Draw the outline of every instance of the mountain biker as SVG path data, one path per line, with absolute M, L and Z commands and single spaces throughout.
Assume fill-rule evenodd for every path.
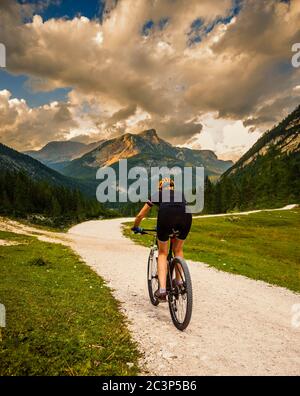
M 179 232 L 173 244 L 173 252 L 175 256 L 183 257 L 183 248 L 184 242 L 190 230 L 192 222 L 192 217 L 191 213 L 186 213 L 186 202 L 182 193 L 178 191 L 175 194 L 175 187 L 174 182 L 171 178 L 165 177 L 159 183 L 157 192 L 150 198 L 137 215 L 133 227 L 130 229 L 136 233 L 143 231 L 139 226 L 142 220 L 148 213 L 151 208 L 154 204 L 159 207 L 157 221 L 158 257 L 158 270 L 159 288 L 154 294 L 157 299 L 162 302 L 166 302 L 166 295 L 167 261 L 169 236 L 175 231 Z M 165 193 L 168 197 L 167 202 L 164 198 Z M 163 191 L 170 191 L 167 194 Z

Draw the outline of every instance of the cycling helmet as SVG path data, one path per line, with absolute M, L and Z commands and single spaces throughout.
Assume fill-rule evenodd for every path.
M 174 189 L 174 180 L 168 177 L 165 177 L 159 181 L 158 186 L 159 190 L 161 190 L 166 187 L 169 187 L 170 189 Z

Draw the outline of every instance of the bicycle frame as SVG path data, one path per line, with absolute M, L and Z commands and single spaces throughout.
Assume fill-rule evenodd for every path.
M 170 237 L 170 243 L 169 250 L 167 258 L 168 261 L 171 261 L 173 257 L 173 242 L 174 242 L 176 238 L 174 237 Z
M 173 234 L 169 235 L 170 239 L 170 243 L 167 258 L 167 267 L 166 288 L 168 299 L 169 308 L 172 320 L 177 329 L 183 331 L 189 325 L 192 313 L 193 298 L 192 291 L 192 286 L 190 274 L 186 263 L 184 259 L 180 257 L 174 257 L 173 252 L 173 245 L 178 233 L 173 230 Z M 142 229 L 140 233 L 143 234 L 150 234 L 146 231 L 155 232 L 148 261 L 147 280 L 149 296 L 152 305 L 157 306 L 160 301 L 155 295 L 154 291 L 158 286 L 160 288 L 157 271 L 157 267 L 153 269 L 153 260 L 157 261 L 157 254 L 155 253 L 158 249 L 157 245 L 158 245 L 156 230 L 152 229 L 150 230 Z M 155 279 L 155 284 L 153 287 L 153 279 Z M 177 283 L 178 279 L 181 283 Z M 173 278 L 175 274 L 176 278 Z
M 176 232 L 173 233 L 175 234 L 170 235 L 170 241 L 169 250 L 167 258 L 167 292 L 170 292 L 172 288 L 172 280 L 171 265 L 173 257 L 173 244 L 176 238 Z M 143 229 L 143 234 L 148 234 L 148 232 L 155 232 L 153 242 L 153 246 L 157 246 L 158 245 L 157 240 L 156 230 L 154 229 Z

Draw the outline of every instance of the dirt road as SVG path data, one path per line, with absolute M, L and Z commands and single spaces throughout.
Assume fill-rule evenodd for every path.
M 156 308 L 149 303 L 146 282 L 146 268 L 148 249 L 136 245 L 121 234 L 121 223 L 128 219 L 107 220 L 86 222 L 71 228 L 68 234 L 72 246 L 93 269 L 107 281 L 108 285 L 114 289 L 114 294 L 122 303 L 122 308 L 130 321 L 130 328 L 144 355 L 142 362 L 145 371 L 151 374 L 174 375 L 300 375 L 300 327 L 292 327 L 292 307 L 296 304 L 300 304 L 300 295 L 287 290 L 243 277 L 215 270 L 202 263 L 189 262 L 193 282 L 194 298 L 193 320 L 187 330 L 183 333 L 176 330 L 171 321 L 167 304 L 161 305 Z

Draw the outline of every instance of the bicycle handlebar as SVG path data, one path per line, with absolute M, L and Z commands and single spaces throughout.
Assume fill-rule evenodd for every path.
M 142 235 L 149 234 L 151 232 L 155 232 L 158 230 L 154 229 L 141 229 L 141 232 L 138 233 Z
M 144 235 L 149 233 L 150 232 L 157 232 L 157 231 L 156 227 L 155 229 L 144 229 L 142 228 L 140 232 L 137 232 L 137 234 Z M 173 232 L 175 233 L 169 235 L 169 236 L 171 239 L 175 237 L 176 238 L 178 234 L 178 231 Z

